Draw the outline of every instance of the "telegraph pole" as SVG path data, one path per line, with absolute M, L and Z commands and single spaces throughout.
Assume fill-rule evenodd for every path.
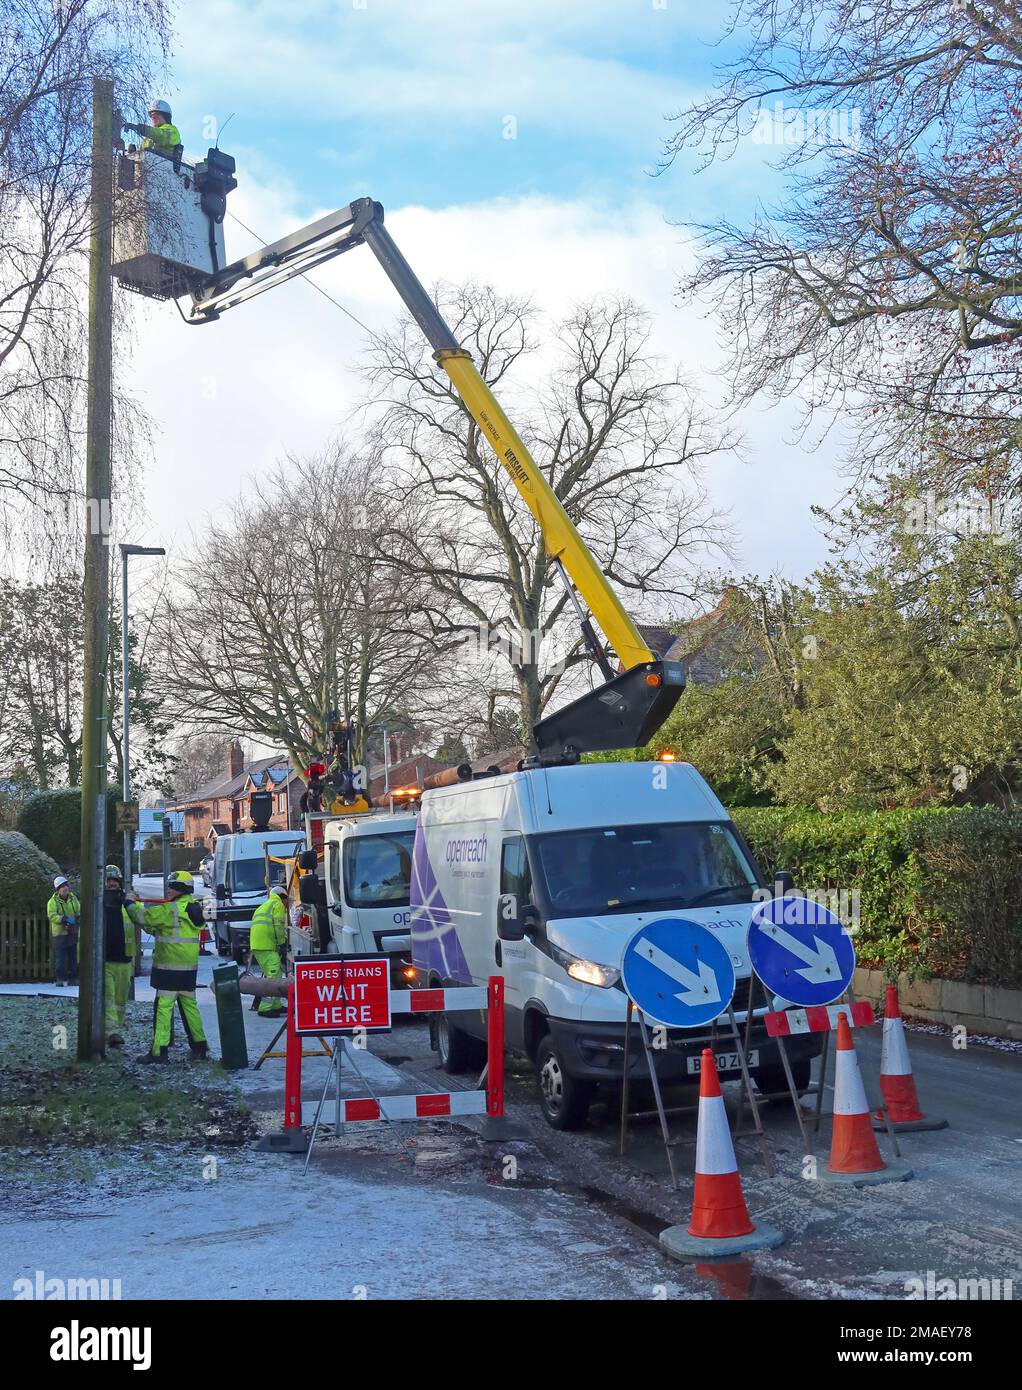
M 107 724 L 106 682 L 109 641 L 109 550 L 111 511 L 112 325 L 113 82 L 94 77 L 91 188 L 91 220 L 88 310 L 88 370 L 84 584 L 84 697 L 81 793 L 81 922 L 79 946 L 79 1000 L 77 1054 L 80 1061 L 100 1060 L 105 1053 L 103 872 L 105 863 Z

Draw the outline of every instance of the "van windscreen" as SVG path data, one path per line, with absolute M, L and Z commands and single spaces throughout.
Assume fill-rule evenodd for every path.
M 549 916 L 580 916 L 644 910 L 676 909 L 750 902 L 760 882 L 757 871 L 731 827 L 723 823 L 680 823 L 589 828 L 530 838 L 534 867 L 538 869 L 539 886 Z
M 404 907 L 409 905 L 412 854 L 414 846 L 414 829 L 383 835 L 354 836 L 344 843 L 343 864 L 346 903 L 355 908 Z

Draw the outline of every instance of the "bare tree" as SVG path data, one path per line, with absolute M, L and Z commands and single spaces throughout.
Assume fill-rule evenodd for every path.
M 980 433 L 996 452 L 1011 454 L 1016 486 L 1022 471 L 1014 404 L 1022 381 L 1022 166 L 1017 117 L 1022 93 L 1022 17 L 1014 0 L 887 0 L 867 5 L 851 0 L 735 0 L 727 33 L 746 38 L 745 51 L 723 68 L 712 94 L 681 112 L 665 148 L 665 166 L 689 149 L 701 151 L 704 162 L 727 157 L 743 137 L 773 146 L 788 187 L 778 210 L 739 224 L 726 219 L 698 228 L 705 255 L 682 289 L 717 304 L 731 351 L 731 375 L 739 402 L 762 390 L 777 396 L 795 393 L 810 407 L 841 404 L 859 408 L 866 466 L 918 446 L 920 432 L 949 431 L 971 442 Z
M 590 658 L 577 639 L 570 598 L 533 520 L 477 425 L 407 319 L 375 341 L 367 370 L 374 455 L 388 500 L 377 536 L 381 553 L 415 586 L 422 605 L 418 625 L 436 641 L 461 640 L 465 658 L 448 674 L 443 693 L 452 731 L 492 748 L 510 709 L 525 738 L 568 674 L 581 674 Z M 497 391 L 565 509 L 617 587 L 632 591 L 644 606 L 674 607 L 692 592 L 697 566 L 724 540 L 724 527 L 708 503 L 700 472 L 704 462 L 734 446 L 734 440 L 709 423 L 682 378 L 651 353 L 648 317 L 629 300 L 604 300 L 582 305 L 553 329 L 549 363 L 528 360 L 536 348 L 538 314 L 530 301 L 503 296 L 487 285 L 439 291 L 441 311 L 489 384 Z M 395 524 L 401 514 L 414 516 L 413 528 Z
M 371 528 L 383 524 L 380 499 L 370 469 L 334 445 L 318 457 L 290 459 L 240 501 L 230 527 L 219 524 L 215 538 L 198 538 L 177 576 L 176 593 L 167 606 L 167 683 L 180 718 L 198 729 L 231 730 L 285 747 L 299 766 L 329 749 L 332 720 L 354 718 L 362 759 L 368 726 L 403 714 L 410 701 L 435 682 L 434 649 L 405 624 L 414 600 L 409 589 L 371 547 Z
M 83 436 L 85 329 L 83 310 L 89 227 L 89 189 L 91 158 L 91 85 L 94 74 L 113 76 L 119 101 L 129 110 L 144 107 L 154 70 L 163 63 L 168 35 L 167 9 L 141 0 L 0 0 L 0 511 L 24 501 L 48 505 L 81 494 L 77 479 Z M 127 428 L 128 407 L 122 405 L 120 424 Z

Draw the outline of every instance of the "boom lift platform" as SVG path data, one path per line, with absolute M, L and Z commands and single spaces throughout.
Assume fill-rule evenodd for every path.
M 189 285 L 192 304 L 186 322 L 197 325 L 215 321 L 226 311 L 364 244 L 372 251 L 433 350 L 434 358 L 447 374 L 466 409 L 481 428 L 536 521 L 550 555 L 557 561 L 579 618 L 586 647 L 605 677 L 605 683 L 537 722 L 533 732 L 535 750 L 541 762 L 577 759 L 581 753 L 640 747 L 648 742 L 667 719 L 684 690 L 685 677 L 682 663 L 660 660 L 647 646 L 563 506 L 478 371 L 467 351 L 462 348 L 384 226 L 384 207 L 370 198 L 362 198 L 263 248 L 210 273 L 204 255 L 205 274 Z M 203 166 L 224 169 L 223 198 L 233 185 L 233 159 L 211 150 Z M 583 604 L 603 633 L 623 669 L 616 675 Z M 218 210 L 223 202 L 207 193 L 206 202 Z M 114 273 L 131 281 L 122 265 Z M 131 287 L 150 292 L 140 284 Z

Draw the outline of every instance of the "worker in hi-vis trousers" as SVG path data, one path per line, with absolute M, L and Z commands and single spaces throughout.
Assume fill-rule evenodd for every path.
M 174 1006 L 178 1005 L 193 1059 L 206 1059 L 208 1047 L 195 997 L 200 938 L 204 922 L 202 908 L 194 896 L 194 882 L 191 873 L 176 871 L 168 880 L 169 901 L 144 908 L 144 928 L 156 938 L 151 977 L 151 983 L 156 993 L 152 1051 L 136 1059 L 143 1063 L 166 1062 L 169 1047 Z
M 138 901 L 124 893 L 121 869 L 116 865 L 106 865 L 103 906 L 105 929 L 105 1021 L 109 1046 L 122 1046 L 124 1041 L 122 1034 L 125 1022 L 125 1010 L 130 991 L 136 946 L 136 927 L 144 922 L 144 909 Z
M 283 884 L 272 889 L 267 899 L 258 907 L 253 915 L 250 933 L 250 948 L 265 978 L 276 979 L 282 976 L 281 956 L 285 948 L 287 933 L 287 914 L 285 904 L 287 889 Z M 280 998 L 264 996 L 259 1003 L 257 1012 L 264 1017 L 280 1017 L 285 1011 L 285 1004 Z

